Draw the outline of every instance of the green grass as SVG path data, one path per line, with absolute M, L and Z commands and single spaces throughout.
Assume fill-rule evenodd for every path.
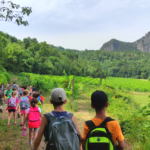
M 150 98 L 147 97 L 150 95 L 150 93 L 141 93 L 135 92 L 137 93 L 133 93 L 132 97 L 134 102 L 141 108 L 145 106 L 150 102 Z

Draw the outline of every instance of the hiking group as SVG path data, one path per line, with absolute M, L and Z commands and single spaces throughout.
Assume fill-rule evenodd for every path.
M 95 111 L 95 117 L 91 120 L 85 122 L 83 131 L 83 135 L 81 135 L 77 121 L 73 114 L 68 112 L 64 110 L 64 105 L 67 103 L 65 90 L 61 88 L 56 88 L 51 91 L 50 102 L 53 106 L 54 110 L 48 113 L 42 115 L 42 106 L 44 102 L 44 98 L 41 91 L 35 92 L 36 91 L 35 87 L 30 87 L 27 91 L 27 86 L 19 87 L 14 83 L 11 90 L 9 83 L 6 87 L 6 92 L 3 83 L 0 87 L 0 108 L 2 113 L 3 105 L 2 101 L 7 100 L 7 108 L 9 116 L 8 117 L 8 126 L 10 123 L 10 115 L 13 111 L 14 119 L 14 123 L 16 126 L 16 112 L 21 113 L 21 121 L 20 125 L 23 126 L 23 130 L 26 131 L 26 123 L 28 123 L 29 131 L 29 143 L 32 147 L 32 149 L 37 150 L 41 142 L 43 136 L 44 134 L 46 146 L 46 150 L 122 150 L 125 148 L 124 137 L 121 130 L 119 123 L 111 118 L 106 116 L 106 110 L 108 106 L 108 99 L 106 94 L 102 91 L 96 91 L 92 93 L 91 98 L 91 106 Z M 34 144 L 32 145 L 32 132 L 34 132 Z

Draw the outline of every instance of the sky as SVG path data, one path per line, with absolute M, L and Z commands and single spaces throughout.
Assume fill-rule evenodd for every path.
M 88 49 L 89 50 L 97 50 L 101 48 L 103 44 L 107 42 L 112 39 L 117 39 L 121 41 L 128 42 L 133 42 L 142 37 L 150 31 L 150 21 L 149 17 L 150 11 L 150 0 L 37 0 L 13 0 L 11 1 L 17 4 L 20 4 L 20 6 L 27 6 L 32 7 L 32 15 L 23 18 L 29 22 L 29 26 L 19 26 L 13 23 L 0 21 L 0 30 L 11 35 L 16 37 L 22 40 L 27 37 L 36 38 L 40 42 L 46 41 L 49 44 L 66 48 L 82 50 Z

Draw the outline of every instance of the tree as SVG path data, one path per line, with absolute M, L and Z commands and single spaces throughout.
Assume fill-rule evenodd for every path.
M 22 25 L 27 26 L 28 24 L 28 22 L 23 20 L 23 16 L 25 15 L 29 16 L 32 12 L 32 8 L 30 7 L 20 7 L 20 5 L 16 4 L 14 4 L 14 3 L 10 1 L 7 2 L 4 0 L 0 2 L 0 21 L 4 21 L 17 23 L 18 25 Z

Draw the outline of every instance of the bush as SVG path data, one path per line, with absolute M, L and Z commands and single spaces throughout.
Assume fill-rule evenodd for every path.
M 7 80 L 9 83 L 11 79 L 9 74 L 6 72 L 3 73 L 7 79 Z
M 4 74 L 0 74 L 0 84 L 3 83 L 4 83 L 5 86 L 7 83 L 7 79 L 5 75 Z

